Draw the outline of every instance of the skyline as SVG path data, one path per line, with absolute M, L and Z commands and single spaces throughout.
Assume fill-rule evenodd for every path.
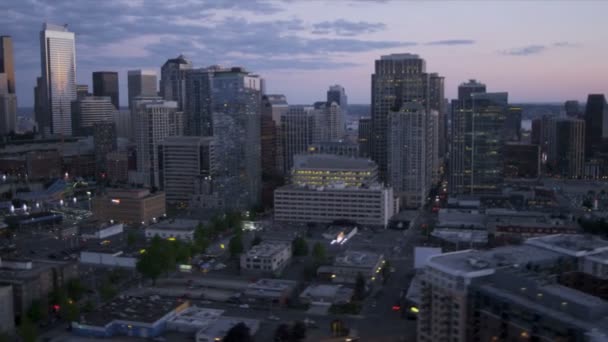
M 233 2 L 207 1 L 187 1 L 171 5 L 154 2 L 131 1 L 110 1 L 97 5 L 95 12 L 84 2 L 57 1 L 50 5 L 33 0 L 25 1 L 10 0 L 0 4 L 0 9 L 9 14 L 0 18 L 1 35 L 12 35 L 15 55 L 17 95 L 21 107 L 33 107 L 33 88 L 40 70 L 39 32 L 44 21 L 57 24 L 67 23 L 76 36 L 76 59 L 77 83 L 92 85 L 92 71 L 119 71 L 121 107 L 127 104 L 127 69 L 154 69 L 160 77 L 160 68 L 167 59 L 183 54 L 198 68 L 216 64 L 227 66 L 239 65 L 266 78 L 267 92 L 285 94 L 289 103 L 311 103 L 324 98 L 329 85 L 339 84 L 345 87 L 351 104 L 370 103 L 370 80 L 375 60 L 390 53 L 414 53 L 426 60 L 428 70 L 446 77 L 446 97 L 455 98 L 458 84 L 474 78 L 488 85 L 488 91 L 508 91 L 513 102 L 560 102 L 570 99 L 585 100 L 589 93 L 608 93 L 608 85 L 602 75 L 608 75 L 608 49 L 602 39 L 608 29 L 603 13 L 608 11 L 608 2 L 493 2 L 489 3 L 465 2 L 338 1 L 334 2 L 261 1 Z

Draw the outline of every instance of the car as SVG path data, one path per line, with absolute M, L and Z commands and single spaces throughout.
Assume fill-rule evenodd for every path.
M 270 315 L 269 317 L 268 315 L 268 320 L 276 321 L 280 321 L 280 318 L 278 316 Z

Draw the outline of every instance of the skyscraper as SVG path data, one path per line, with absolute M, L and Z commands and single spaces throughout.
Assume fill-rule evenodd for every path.
M 372 159 L 378 163 L 380 177 L 383 181 L 387 179 L 387 170 L 388 132 L 389 115 L 390 111 L 399 111 L 405 102 L 419 102 L 428 113 L 428 102 L 429 84 L 425 61 L 417 55 L 409 54 L 392 54 L 386 56 L 382 56 L 380 60 L 375 60 L 375 72 L 372 76 L 372 103 L 371 107 L 372 127 L 373 134 L 371 144 L 372 149 L 371 153 Z
M 569 100 L 564 103 L 564 109 L 568 117 L 578 117 L 580 114 L 580 106 L 578 101 L 574 100 Z
M 319 102 L 315 103 L 314 115 L 315 117 L 315 141 L 321 141 L 328 142 L 341 140 L 344 135 L 344 123 L 343 112 L 340 105 L 334 101 L 330 102 Z
M 608 138 L 608 105 L 605 96 L 602 94 L 590 94 L 588 97 L 584 116 L 586 133 L 585 131 L 585 154 L 586 158 L 593 158 L 602 148 L 602 146 Z
M 573 118 L 554 118 L 549 121 L 548 152 L 548 169 L 553 175 L 557 175 L 566 178 L 579 178 L 583 176 L 585 137 L 585 121 Z
M 403 207 L 417 208 L 425 203 L 428 187 L 427 166 L 427 119 L 428 115 L 421 103 L 413 102 L 405 102 L 399 111 L 393 111 L 389 114 L 388 137 L 388 173 L 387 178 L 388 182 L 393 188 L 395 195 L 399 197 Z
M 436 73 L 431 73 L 429 76 L 429 108 L 437 112 L 437 137 L 429 140 L 437 143 L 437 147 L 433 149 L 437 151 L 437 158 L 443 159 L 447 149 L 447 119 L 445 101 L 445 94 L 444 77 L 439 75 Z
M 77 84 L 76 87 L 77 99 L 79 100 L 91 95 L 89 92 L 89 89 L 88 85 L 84 84 Z
M 305 153 L 309 145 L 313 143 L 314 132 L 315 128 L 314 111 L 314 107 L 296 106 L 289 106 L 288 110 L 281 118 L 281 142 L 283 154 L 283 160 L 282 173 L 285 175 L 289 174 L 293 165 L 293 157 L 297 154 Z
M 116 124 L 111 120 L 109 121 L 98 121 L 93 124 L 93 137 L 95 154 L 96 168 L 96 177 L 102 178 L 108 176 L 104 173 L 108 172 L 107 159 L 108 153 L 115 151 L 117 148 L 117 143 Z M 112 107 L 114 106 L 110 103 Z
M 46 108 L 45 103 L 46 98 L 44 94 L 44 81 L 42 77 L 37 77 L 36 81 L 36 85 L 34 88 L 34 104 L 35 120 L 37 124 L 37 131 L 40 133 L 44 133 L 43 127 L 48 127 L 48 117 L 45 108 Z
M 16 122 L 17 104 L 17 100 L 16 95 L 11 93 L 5 92 L 0 92 L 0 136 L 8 134 L 15 131 Z M 6 78 L 0 77 L 0 81 L 2 81 Z M 0 76 L 4 76 L 6 74 L 0 74 Z
M 11 36 L 0 36 L 0 74 L 6 74 L 6 79 L 7 93 L 11 94 L 15 94 L 15 82 L 14 59 L 12 41 Z
M 161 68 L 160 91 L 160 96 L 169 101 L 176 101 L 180 110 L 184 109 L 185 103 L 185 71 L 192 68 L 192 63 L 186 59 L 183 55 L 180 55 L 176 58 L 168 59 Z
M 74 33 L 69 31 L 66 25 L 62 26 L 45 23 L 40 33 L 41 55 L 41 72 L 43 83 L 42 93 L 44 97 L 43 122 L 37 122 L 41 132 L 71 136 L 71 102 L 76 100 L 76 86 L 75 79 L 76 73 L 75 42 Z
M 327 92 L 327 103 L 331 104 L 332 102 L 336 102 L 341 108 L 344 115 L 347 113 L 348 107 L 348 102 L 344 87 L 340 85 L 332 85 Z
M 93 96 L 107 96 L 111 98 L 111 101 L 117 110 L 119 110 L 119 88 L 118 73 L 110 71 L 98 71 L 92 73 L 93 91 Z
M 358 126 L 358 142 L 359 146 L 360 156 L 368 158 L 370 157 L 370 149 L 372 130 L 372 123 L 371 118 L 360 118 Z
M 74 136 L 91 136 L 94 132 L 94 124 L 101 121 L 113 122 L 117 111 L 111 102 L 111 97 L 106 97 L 88 96 L 72 102 L 71 110 L 72 116 L 72 131 Z
M 185 134 L 193 136 L 212 136 L 212 83 L 215 68 L 207 68 L 191 69 L 185 71 L 185 103 L 184 107 L 185 123 Z
M 152 70 L 129 70 L 128 73 L 128 94 L 129 108 L 132 109 L 132 101 L 137 97 L 157 97 L 157 79 L 156 72 Z
M 280 119 L 282 115 L 288 111 L 288 104 L 284 95 L 273 95 L 269 94 L 262 97 L 261 128 L 261 143 L 262 165 L 262 172 L 266 175 L 280 175 L 281 164 L 282 162 L 279 136 L 280 128 Z
M 182 135 L 183 131 L 183 114 L 177 110 L 177 103 L 173 101 L 165 101 L 158 97 L 152 98 L 135 98 L 132 102 L 133 129 L 137 148 L 137 170 L 144 184 L 148 186 L 159 186 L 159 169 L 157 145 L 167 137 L 171 136 Z

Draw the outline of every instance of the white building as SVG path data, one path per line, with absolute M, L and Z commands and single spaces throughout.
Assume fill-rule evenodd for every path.
M 136 267 L 137 259 L 135 256 L 125 255 L 123 251 L 115 251 L 103 249 L 98 250 L 80 251 L 80 257 L 79 262 L 85 264 L 91 264 L 114 267 L 121 267 L 133 269 Z
M 322 278 L 338 283 L 346 283 L 355 284 L 359 273 L 369 282 L 375 281 L 385 261 L 383 254 L 369 252 L 348 250 L 336 257 L 333 264 L 329 266 L 320 266 L 316 273 Z
M 347 187 L 343 185 L 337 185 L 325 187 L 301 187 L 294 185 L 288 185 L 277 189 L 274 194 L 275 212 L 275 220 L 285 222 L 304 222 L 330 223 L 336 220 L 350 220 L 359 224 L 386 227 L 395 210 L 395 201 L 392 188 L 387 188 L 380 185 L 375 185 L 368 187 Z
M 291 244 L 287 243 L 273 242 L 262 242 L 261 244 L 254 246 L 248 251 L 241 255 L 240 261 L 241 269 L 253 271 L 272 273 L 280 273 L 291 260 L 292 252 Z
M 194 194 L 195 187 L 193 185 L 195 178 L 201 176 L 208 176 L 212 174 L 212 169 L 215 164 L 213 137 L 175 136 L 166 138 L 158 145 L 159 174 L 160 188 L 165 191 L 167 203 L 180 203 L 187 204 L 191 199 Z
M 351 186 L 359 187 L 365 185 L 370 185 L 378 182 L 377 165 L 371 160 L 364 158 L 356 158 L 327 154 L 301 154 L 294 156 L 294 163 L 291 175 L 292 177 L 292 183 L 303 186 L 327 186 L 333 184 L 342 183 Z
M 194 234 L 199 223 L 197 220 L 179 219 L 171 219 L 171 220 L 159 222 L 150 226 L 145 229 L 145 235 L 149 240 L 155 236 L 165 239 L 174 239 L 184 241 L 192 241 L 194 238 Z
M 91 228 L 85 227 L 80 228 L 81 237 L 85 239 L 105 239 L 111 236 L 117 235 L 123 233 L 124 227 L 122 223 L 118 223 L 100 227 L 96 226 Z
M 113 122 L 117 111 L 111 101 L 111 97 L 101 96 L 87 96 L 76 101 L 72 102 L 72 126 L 74 135 L 84 136 L 93 135 L 94 124 L 102 121 Z
M 158 144 L 168 137 L 173 136 L 182 135 L 183 131 L 183 113 L 177 110 L 177 102 L 171 101 L 165 101 L 157 97 L 150 98 L 135 98 L 133 101 L 132 116 L 135 141 L 137 148 L 137 170 L 143 180 L 144 185 L 149 186 L 159 186 L 159 182 Z

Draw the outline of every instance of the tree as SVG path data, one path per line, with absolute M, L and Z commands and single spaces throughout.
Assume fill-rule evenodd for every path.
M 196 229 L 194 235 L 194 247 L 197 253 L 204 253 L 208 247 L 209 245 L 209 228 L 204 226 L 201 224 L 199 224 Z
M 9 342 L 10 340 L 10 338 L 7 332 L 0 332 L 0 342 Z
M 290 327 L 286 324 L 284 323 L 279 325 L 275 331 L 274 338 L 274 342 L 288 342 L 290 337 Z
M 136 266 L 137 271 L 145 277 L 151 279 L 155 285 L 156 280 L 162 273 L 164 269 L 163 265 L 164 263 L 163 256 L 154 250 L 147 250 L 145 253 L 141 254 L 140 258 L 137 263 Z
M 390 263 L 387 259 L 381 269 L 382 276 L 383 278 L 383 282 L 386 282 L 391 273 L 390 271 L 391 265 L 390 267 Z
M 38 333 L 36 325 L 31 322 L 27 316 L 24 316 L 19 327 L 18 332 L 19 336 L 20 336 L 23 342 L 36 342 L 37 337 Z
M 75 302 L 69 302 L 65 307 L 65 316 L 64 314 L 65 319 L 69 322 L 77 321 L 80 315 L 80 310 L 78 304 Z
M 106 281 L 104 281 L 104 282 L 101 286 L 100 290 L 100 294 L 103 301 L 108 301 L 112 299 L 117 293 L 116 289 L 114 288 L 110 282 Z
M 316 264 L 321 264 L 325 262 L 327 257 L 325 247 L 319 242 L 317 242 L 313 247 L 312 255 L 314 260 Z
M 79 279 L 75 278 L 76 279 L 71 279 L 68 281 L 66 285 L 66 289 L 68 297 L 76 301 L 80 300 L 80 299 L 86 290 L 86 289 L 81 283 Z
M 305 341 L 307 334 L 307 328 L 305 323 L 301 321 L 296 321 L 291 328 L 290 337 L 290 341 L 295 342 Z
M 292 252 L 294 256 L 304 256 L 308 255 L 308 245 L 305 239 L 301 237 L 298 237 L 293 240 L 292 245 Z
M 229 246 L 230 256 L 234 258 L 235 257 L 236 257 L 242 253 L 244 249 L 243 245 L 242 238 L 240 235 L 236 235 L 231 238 L 229 242 Z
M 127 235 L 127 244 L 129 247 L 133 247 L 135 244 L 137 239 L 136 235 L 133 231 L 129 231 Z
M 258 245 L 262 242 L 262 238 L 260 236 L 256 235 L 252 241 L 251 245 L 254 246 Z
M 222 342 L 253 342 L 253 339 L 251 335 L 250 330 L 248 326 L 242 322 L 240 322 L 231 328 L 223 339 Z
M 47 311 L 42 304 L 40 300 L 33 300 L 27 312 L 27 316 L 30 321 L 35 323 L 39 322 L 44 319 L 47 315 Z
M 353 297 L 357 300 L 361 300 L 365 297 L 366 287 L 366 281 L 364 276 L 360 273 L 358 273 L 356 279 L 354 293 Z
M 588 208 L 588 209 L 592 209 L 593 208 L 593 204 L 591 200 L 590 199 L 586 199 L 582 202 L 582 206 Z

